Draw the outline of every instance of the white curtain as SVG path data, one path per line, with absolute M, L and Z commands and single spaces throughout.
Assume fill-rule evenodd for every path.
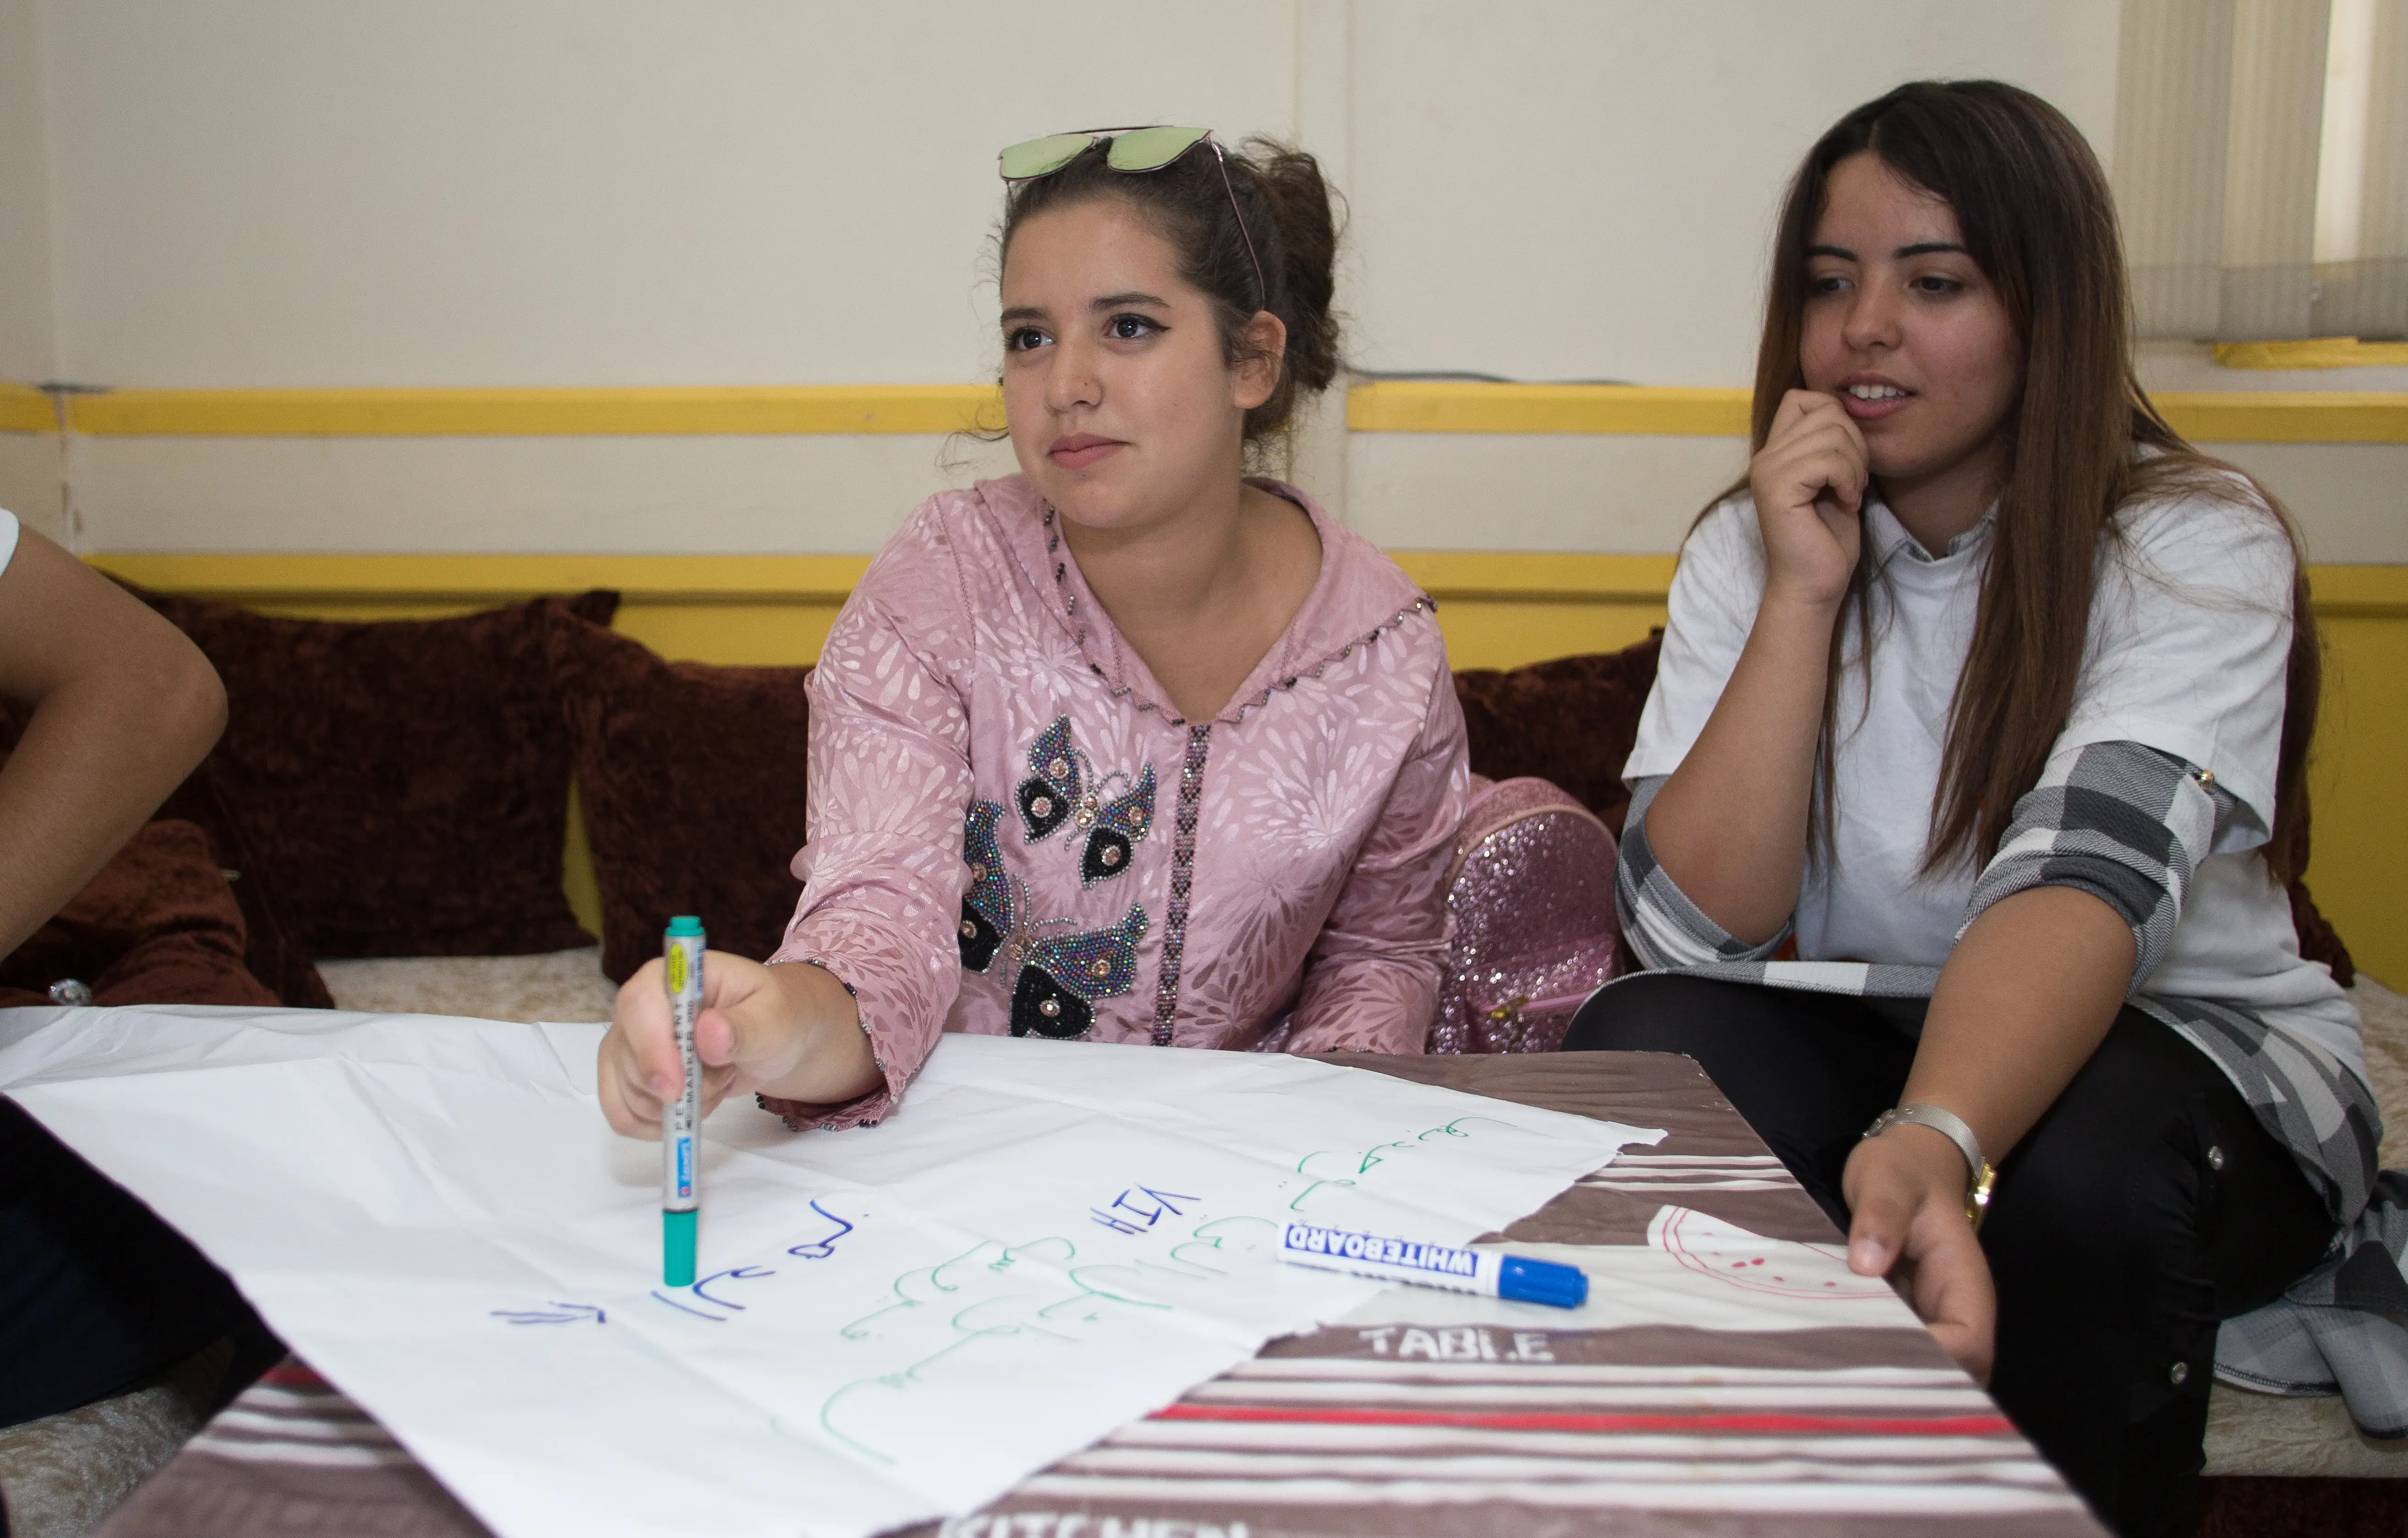
M 2408 334 L 2408 0 L 2124 0 L 2114 174 L 2142 336 L 2232 340 Z

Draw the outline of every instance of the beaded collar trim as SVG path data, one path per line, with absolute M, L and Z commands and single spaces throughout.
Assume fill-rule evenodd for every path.
M 1158 972 L 1153 1045 L 1172 1045 L 1183 958 L 1184 933 L 1189 914 L 1198 812 L 1212 725 L 1206 723 L 1190 726 L 1174 816 L 1174 837 L 1168 903 Z

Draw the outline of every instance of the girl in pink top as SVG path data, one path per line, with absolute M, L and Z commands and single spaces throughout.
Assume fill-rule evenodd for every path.
M 810 682 L 810 841 L 794 861 L 806 891 L 769 964 L 712 952 L 698 1037 L 707 1100 L 753 1091 L 797 1126 L 869 1123 L 890 1111 L 943 1029 L 1198 1047 L 1420 1052 L 1434 1010 L 1447 928 L 1440 884 L 1469 789 L 1466 737 L 1431 603 L 1392 563 L 1292 487 L 1242 474 L 1248 452 L 1284 430 L 1299 394 L 1321 391 L 1336 374 L 1330 199 L 1312 157 L 1258 142 L 1236 156 L 1196 129 L 1061 136 L 1008 151 L 1001 285 L 1004 403 L 1020 475 L 931 497 L 881 553 L 839 616 Z M 601 1100 L 618 1130 L 652 1137 L 680 1074 L 656 962 L 627 982 L 601 1052 Z

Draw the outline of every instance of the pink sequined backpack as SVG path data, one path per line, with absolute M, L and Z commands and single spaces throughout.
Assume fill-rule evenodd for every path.
M 1614 894 L 1617 841 L 1598 817 L 1552 783 L 1532 776 L 1495 782 L 1474 775 L 1470 803 L 1458 834 L 1447 881 L 1447 900 L 1456 926 L 1427 1050 L 1431 1053 L 1545 1052 L 1558 1050 L 1573 1015 L 1595 989 L 1615 974 L 1619 930 Z

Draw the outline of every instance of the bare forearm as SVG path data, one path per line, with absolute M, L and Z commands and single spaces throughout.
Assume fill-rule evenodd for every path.
M 794 962 L 767 969 L 781 995 L 781 1010 L 801 1040 L 800 1056 L 794 1070 L 759 1086 L 762 1094 L 811 1105 L 838 1105 L 873 1092 L 884 1083 L 867 1032 L 861 1027 L 856 1000 L 824 967 Z
M 78 892 L 204 757 L 224 725 L 224 697 L 213 672 L 198 654 L 171 633 L 148 654 L 121 659 L 118 668 L 63 683 L 41 697 L 20 744 L 0 771 L 0 847 L 9 852 L 0 888 L 0 955 L 12 950 Z
M 1942 970 L 1902 1100 L 1940 1104 L 1969 1122 L 1991 1162 L 2000 1162 L 2065 1088 L 2104 1039 L 2125 999 L 2136 955 L 2131 930 L 2113 908 L 2086 893 L 2063 886 L 2041 886 L 2005 898 L 1983 913 L 1955 947 Z
M 1734 670 L 1698 739 L 1663 787 L 1647 813 L 1647 836 L 1661 867 L 1705 915 L 1739 941 L 1760 942 L 1777 933 L 1796 905 L 1804 867 L 1808 818 L 1826 686 L 1827 657 L 1836 610 L 1832 605 L 1791 602 L 1768 592 Z

